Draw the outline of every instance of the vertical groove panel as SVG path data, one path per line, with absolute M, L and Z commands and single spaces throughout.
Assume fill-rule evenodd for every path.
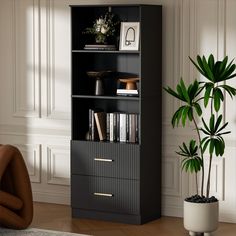
M 120 213 L 139 214 L 139 181 L 133 180 L 129 180 L 109 178 L 99 177 L 86 176 L 72 175 L 72 206 L 76 208 L 106 211 Z M 112 197 L 106 196 L 97 196 L 93 193 L 108 194 L 112 194 Z
M 108 143 L 96 142 L 76 141 L 72 141 L 72 174 L 94 175 L 97 176 L 114 177 L 128 179 L 139 179 L 139 156 L 140 146 L 137 144 L 132 144 Z M 109 159 L 114 160 L 111 162 L 95 161 L 94 158 Z

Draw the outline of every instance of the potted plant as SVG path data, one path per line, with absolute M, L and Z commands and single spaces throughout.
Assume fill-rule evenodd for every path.
M 99 18 L 95 20 L 92 27 L 87 27 L 83 33 L 87 34 L 91 34 L 95 36 L 95 42 L 98 44 L 107 44 L 109 40 L 115 40 L 114 38 L 117 36 L 120 24 L 120 22 L 117 15 L 116 15 L 111 12 L 106 12 L 105 14 L 100 16 Z
M 234 72 L 236 67 L 232 60 L 229 64 L 227 55 L 222 61 L 215 61 L 214 56 L 211 54 L 207 60 L 204 56 L 200 57 L 198 54 L 196 62 L 190 58 L 191 61 L 200 73 L 205 77 L 206 81 L 200 81 L 196 80 L 187 86 L 181 78 L 175 90 L 168 87 L 164 89 L 175 98 L 181 101 L 181 105 L 174 114 L 172 120 L 172 127 L 178 126 L 181 122 L 184 128 L 187 120 L 193 123 L 197 140 L 191 139 L 188 144 L 184 142 L 176 152 L 179 156 L 183 157 L 182 162 L 182 170 L 195 174 L 196 186 L 196 195 L 189 197 L 184 200 L 184 227 L 189 231 L 190 235 L 196 235 L 200 233 L 207 235 L 216 230 L 218 226 L 218 201 L 214 196 L 210 197 L 210 183 L 212 160 L 213 156 L 223 156 L 225 148 L 224 136 L 231 132 L 226 129 L 229 122 L 224 122 L 223 113 L 220 109 L 221 105 L 225 99 L 227 93 L 232 99 L 236 94 L 236 89 L 224 83 L 236 76 Z M 198 192 L 198 171 L 201 175 L 200 192 Z M 206 170 L 204 162 L 207 155 L 209 162 L 209 168 Z M 206 109 L 210 114 L 208 119 L 204 117 Z M 206 185 L 204 187 L 204 179 L 207 178 Z

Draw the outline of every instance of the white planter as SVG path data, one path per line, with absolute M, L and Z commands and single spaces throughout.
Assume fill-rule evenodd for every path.
M 184 201 L 184 225 L 185 229 L 189 231 L 189 235 L 194 236 L 194 235 L 198 235 L 200 233 L 204 233 L 204 236 L 210 235 L 210 233 L 216 230 L 218 226 L 219 206 L 219 202 L 207 203 L 195 203 Z

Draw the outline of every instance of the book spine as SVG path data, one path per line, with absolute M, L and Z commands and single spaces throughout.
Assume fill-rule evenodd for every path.
M 94 141 L 95 136 L 95 132 L 94 117 L 94 110 L 91 109 L 91 140 Z
M 124 113 L 120 113 L 120 142 L 126 142 L 126 114 Z
M 107 137 L 107 141 L 110 141 L 110 113 L 107 113 L 106 116 L 106 124 L 107 122 L 106 129 L 107 127 L 106 131 Z
M 139 143 L 139 122 L 140 124 L 139 119 L 139 114 L 135 114 L 135 143 Z
M 89 140 L 92 140 L 92 109 L 89 109 Z
M 130 127 L 129 131 L 130 129 L 129 138 L 131 143 L 135 143 L 135 135 L 136 125 L 135 121 L 136 122 L 135 120 L 136 114 L 130 114 Z
M 129 135 L 129 127 L 130 123 L 129 120 L 130 114 L 126 114 L 126 142 L 130 142 Z
M 116 113 L 116 118 L 117 116 L 116 122 L 117 122 L 116 126 L 117 134 L 116 132 L 117 137 L 116 135 L 117 141 L 118 142 L 120 142 L 120 113 Z
M 114 141 L 114 133 L 113 135 L 114 127 L 114 123 L 113 125 L 114 119 L 113 118 L 114 114 L 112 113 L 110 113 L 110 141 Z
M 117 113 L 113 113 L 113 141 L 117 141 Z

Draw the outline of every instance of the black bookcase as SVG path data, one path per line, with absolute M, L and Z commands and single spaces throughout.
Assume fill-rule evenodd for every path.
M 71 7 L 71 33 L 72 47 L 71 51 L 72 63 L 72 129 L 71 152 L 71 195 L 72 217 L 89 218 L 116 221 L 135 224 L 141 224 L 159 218 L 161 214 L 161 153 L 162 101 L 161 97 L 162 91 L 162 7 L 155 5 L 80 5 Z M 118 46 L 119 41 L 117 39 L 117 50 L 84 50 L 84 45 L 90 43 L 91 37 L 82 33 L 84 29 L 91 26 L 96 18 L 109 10 L 119 16 L 121 22 L 140 22 L 140 36 L 139 51 L 119 51 Z M 97 107 L 107 113 L 114 113 L 119 112 L 139 114 L 139 122 L 138 129 L 139 137 L 137 143 L 88 140 L 89 120 L 89 109 L 96 109 Z M 134 75 L 140 78 L 139 87 L 139 96 L 116 96 L 116 89 L 118 78 L 126 73 Z M 99 71 L 108 70 L 113 72 L 104 78 L 104 95 L 100 96 L 94 95 L 95 81 L 87 76 L 86 71 Z

